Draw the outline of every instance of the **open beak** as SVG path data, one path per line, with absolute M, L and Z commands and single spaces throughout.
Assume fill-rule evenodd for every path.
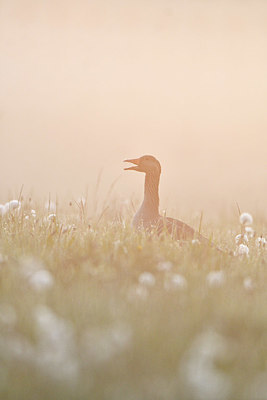
M 139 171 L 139 159 L 126 159 L 128 160 L 124 160 L 124 162 L 128 162 L 134 164 L 135 164 L 135 166 L 127 167 L 129 168 L 124 168 L 124 170 L 134 170 Z

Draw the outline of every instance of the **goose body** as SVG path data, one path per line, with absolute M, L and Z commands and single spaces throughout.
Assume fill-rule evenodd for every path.
M 185 223 L 179 220 L 168 217 L 162 216 L 159 213 L 159 183 L 161 171 L 161 166 L 158 160 L 154 156 L 146 155 L 136 159 L 129 159 L 124 161 L 135 165 L 124 169 L 127 170 L 133 170 L 145 173 L 144 200 L 133 219 L 133 226 L 136 228 L 143 228 L 148 231 L 154 230 L 159 234 L 166 231 L 178 240 L 189 240 L 198 239 L 200 242 L 213 245 L 209 240 L 201 235 L 201 234 Z

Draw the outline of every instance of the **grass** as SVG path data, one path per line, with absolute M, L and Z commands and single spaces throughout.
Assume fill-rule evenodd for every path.
M 210 400 L 230 399 L 241 400 L 265 400 L 267 396 L 267 289 L 267 249 L 255 247 L 255 238 L 250 238 L 250 256 L 234 257 L 191 243 L 181 245 L 168 236 L 156 237 L 133 231 L 130 224 L 130 212 L 125 212 L 123 216 L 111 209 L 93 218 L 87 219 L 84 206 L 59 211 L 56 216 L 48 219 L 43 207 L 36 208 L 36 217 L 30 214 L 31 204 L 24 202 L 22 208 L 0 219 L 0 398 L 14 400 L 83 399 Z M 203 234 L 213 231 L 213 237 L 219 245 L 235 250 L 234 236 L 241 230 L 234 219 L 229 227 L 223 220 L 219 227 L 201 225 Z M 172 277 L 176 274 L 185 278 L 185 285 L 175 284 Z M 223 270 L 223 274 L 212 280 L 209 273 Z M 266 220 L 258 221 L 259 227 L 266 226 Z M 144 272 L 149 273 L 143 281 L 140 277 Z

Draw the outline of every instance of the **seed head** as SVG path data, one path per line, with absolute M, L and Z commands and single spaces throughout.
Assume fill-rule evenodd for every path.
M 19 208 L 20 208 L 21 204 L 20 201 L 16 200 L 11 200 L 9 203 L 9 209 L 12 210 Z
M 242 235 L 244 234 L 238 234 L 235 238 L 236 245 L 237 244 L 246 243 L 248 242 L 248 238 L 246 234 Z
M 253 222 L 253 218 L 250 213 L 245 212 L 240 215 L 240 223 L 243 225 L 251 225 Z
M 255 243 L 257 247 L 265 247 L 267 243 L 267 240 L 263 237 L 260 237 L 256 238 L 256 239 Z
M 248 257 L 249 253 L 249 248 L 248 246 L 244 244 L 240 244 L 238 248 L 238 252 L 237 250 L 238 255 L 247 255 Z
M 250 238 L 254 236 L 254 231 L 252 227 L 248 226 L 246 226 L 245 229 L 245 231 L 248 236 L 249 238 L 250 236 Z
M 164 285 L 164 287 L 166 290 L 177 289 L 186 289 L 187 287 L 187 281 L 184 276 L 181 275 L 176 273 L 168 277 L 166 277 Z
M 51 214 L 48 216 L 48 220 L 53 221 L 53 222 L 56 221 L 56 214 Z
M 243 282 L 243 285 L 246 290 L 252 290 L 254 287 L 254 285 L 251 278 L 250 277 L 246 277 Z
M 172 269 L 173 265 L 170 261 L 161 261 L 163 262 L 159 262 L 157 266 L 158 271 L 170 271 Z
M 146 286 L 154 286 L 156 281 L 155 277 L 152 273 L 148 272 L 143 272 L 139 277 L 139 283 L 142 284 Z
M 219 271 L 213 271 L 209 272 L 206 278 L 207 282 L 210 287 L 219 287 L 223 285 L 225 281 L 225 275 L 223 271 L 221 270 Z

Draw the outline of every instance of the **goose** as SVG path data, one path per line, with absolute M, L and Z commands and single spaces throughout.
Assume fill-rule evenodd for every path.
M 166 230 L 174 239 L 186 241 L 196 239 L 200 242 L 210 245 L 220 251 L 213 243 L 191 227 L 185 223 L 177 219 L 176 219 L 159 215 L 159 184 L 161 172 L 161 166 L 159 161 L 152 155 L 146 155 L 135 159 L 127 159 L 123 161 L 134 165 L 123 169 L 126 170 L 132 170 L 145 173 L 144 198 L 140 208 L 136 213 L 133 219 L 132 226 L 138 229 L 142 228 L 150 232 L 155 231 L 159 234 Z

